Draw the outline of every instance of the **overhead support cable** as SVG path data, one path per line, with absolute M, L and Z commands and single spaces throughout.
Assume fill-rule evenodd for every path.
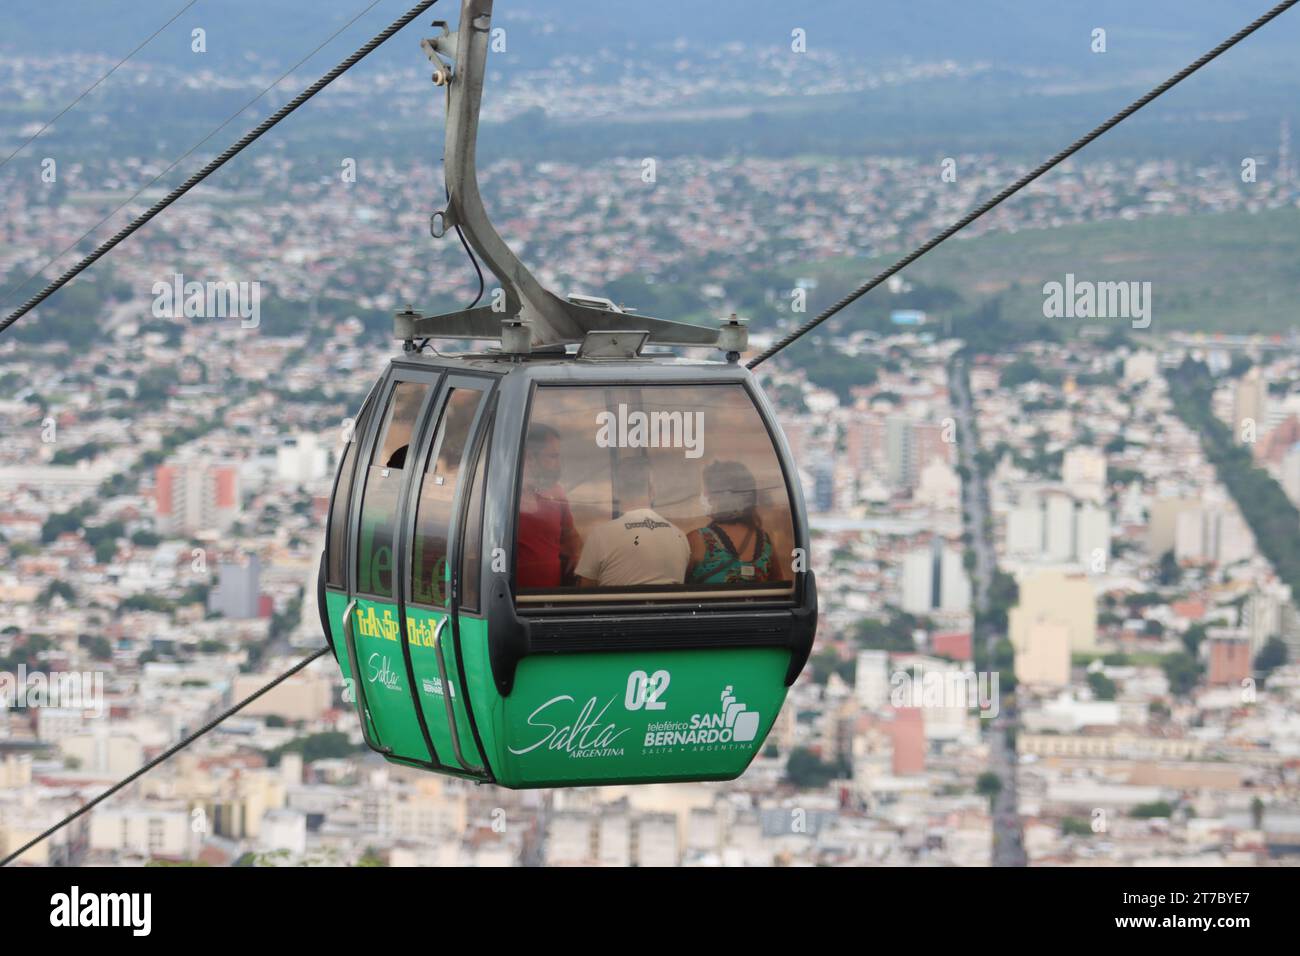
M 51 126 L 77 105 L 81 101 L 167 28 L 195 4 L 198 0 L 187 0 L 189 1 L 168 20 L 114 65 L 34 133 L 11 152 L 4 160 L 0 161 L 0 170 L 9 163 L 15 156 L 43 134 Z
M 28 850 L 80 817 L 99 804 L 174 755 L 262 696 L 330 651 L 329 646 L 321 648 L 250 695 L 208 722 L 191 734 L 157 756 L 129 775 L 107 789 L 66 817 L 27 842 L 0 861 L 0 867 L 6 866 L 17 859 Z
M 170 193 L 128 224 L 75 265 L 21 305 L 0 323 L 0 334 L 176 201 L 279 123 L 353 66 L 435 4 L 437 0 L 422 1 L 237 141 Z
M 746 364 L 749 369 L 755 368 L 859 299 L 971 224 L 1123 121 L 1280 15 L 1300 0 L 1285 0 L 1146 94 L 1062 150 L 911 252 L 785 336 Z

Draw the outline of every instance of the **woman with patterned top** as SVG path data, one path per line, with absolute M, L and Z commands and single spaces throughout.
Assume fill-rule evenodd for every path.
M 782 580 L 783 571 L 770 537 L 763 528 L 758 509 L 758 492 L 753 474 L 743 463 L 732 461 L 717 461 L 705 468 L 703 507 L 710 520 L 708 524 L 687 534 L 692 555 L 686 581 L 690 584 L 721 585 L 773 582 Z

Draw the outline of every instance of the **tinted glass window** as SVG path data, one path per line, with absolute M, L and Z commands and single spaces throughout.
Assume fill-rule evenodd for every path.
M 447 559 L 453 505 L 474 418 L 482 393 L 478 390 L 458 388 L 450 391 L 422 480 L 417 512 L 412 564 L 412 596 L 415 603 L 442 607 L 447 605 L 449 579 Z
M 395 526 L 405 462 L 414 428 L 430 386 L 421 383 L 401 382 L 395 386 L 385 413 L 384 422 L 369 465 L 361 512 L 361 529 L 358 550 L 358 593 L 393 598 L 394 540 Z
M 327 573 L 327 584 L 337 587 L 344 586 L 345 549 L 347 524 L 356 454 L 356 442 L 355 438 L 347 445 L 336 480 L 335 493 L 329 520 Z
M 536 390 L 526 434 L 516 544 L 516 584 L 521 602 L 542 601 L 560 591 L 602 600 L 642 595 L 647 599 L 697 598 L 703 591 L 726 597 L 774 597 L 792 593 L 793 524 L 785 476 L 767 428 L 746 390 L 740 385 L 681 386 L 657 385 L 636 387 L 542 386 Z
M 373 389 L 353 423 L 336 477 L 327 533 L 328 545 L 327 584 L 334 587 L 346 587 L 345 577 L 347 532 L 359 437 L 365 432 L 372 407 Z
M 397 384 L 387 411 L 384 425 L 372 456 L 371 466 L 402 469 L 412 437 L 416 420 L 430 386 L 417 383 L 403 382 Z

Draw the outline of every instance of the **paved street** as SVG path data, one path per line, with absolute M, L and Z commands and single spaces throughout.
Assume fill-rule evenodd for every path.
M 966 527 L 970 531 L 976 560 L 974 572 L 975 607 L 983 622 L 973 640 L 985 642 L 987 660 L 992 660 L 994 647 L 1001 635 L 987 625 L 990 592 L 996 567 L 986 481 L 979 471 L 976 456 L 978 448 L 974 430 L 974 413 L 964 366 L 959 359 L 953 366 L 952 387 L 958 423 L 958 447 L 960 461 L 971 477 L 964 498 Z M 1013 692 L 1004 696 L 1001 711 L 986 729 L 990 745 L 990 770 L 1002 780 L 1002 788 L 993 802 L 994 833 L 993 860 L 995 866 L 1025 866 L 1026 859 L 1018 809 L 1017 784 L 1017 759 L 1014 747 L 1007 744 L 1007 733 L 1017 727 Z

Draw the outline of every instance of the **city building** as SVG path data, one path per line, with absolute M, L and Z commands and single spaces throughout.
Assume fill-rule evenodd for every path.
M 1042 625 L 1056 625 L 1065 630 L 1068 653 L 1090 652 L 1096 649 L 1097 620 L 1096 597 L 1092 582 L 1083 574 L 1069 574 L 1055 570 L 1038 570 L 1026 574 L 1019 582 L 1019 604 L 1009 612 L 1010 638 L 1018 653 L 1030 646 L 1031 631 L 1040 630 Z M 1039 643 L 1046 640 L 1050 645 L 1057 641 L 1060 632 L 1048 630 L 1036 634 Z
M 964 566 L 961 552 L 936 536 L 928 546 L 911 550 L 904 555 L 902 567 L 900 607 L 909 613 L 919 616 L 927 616 L 935 612 L 962 613 L 969 611 L 971 600 L 970 580 Z
M 158 466 L 155 471 L 155 514 L 159 530 L 165 533 L 192 534 L 208 531 L 226 533 L 241 513 L 239 474 L 236 465 L 218 464 L 202 459 L 191 459 Z
M 208 611 L 233 620 L 256 618 L 261 616 L 261 559 L 255 552 L 221 559 L 218 564 L 217 573 L 218 580 L 208 596 Z

